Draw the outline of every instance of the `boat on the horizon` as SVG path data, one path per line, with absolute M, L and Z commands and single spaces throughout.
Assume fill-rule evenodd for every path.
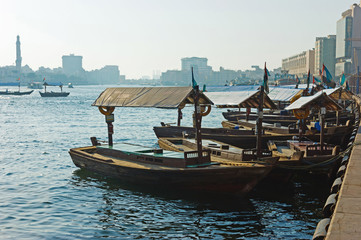
M 34 90 L 28 91 L 20 91 L 20 80 L 19 82 L 9 83 L 1 83 L 0 86 L 18 86 L 18 91 L 14 91 L 6 89 L 5 91 L 0 91 L 0 95 L 28 95 L 32 93 L 33 91 Z
M 29 83 L 28 84 L 28 88 L 31 89 L 43 89 L 43 83 L 39 82 L 31 82 Z
M 63 92 L 62 90 L 63 84 L 60 82 L 56 83 L 52 83 L 44 82 L 44 92 L 39 92 L 42 98 L 43 97 L 66 97 L 71 93 L 67 92 Z M 61 90 L 60 92 L 56 92 L 50 91 L 52 92 L 47 92 L 47 86 L 59 86 Z
M 35 90 L 27 91 L 22 91 L 24 92 L 18 91 L 10 91 L 6 89 L 6 91 L 0 91 L 0 95 L 29 95 Z

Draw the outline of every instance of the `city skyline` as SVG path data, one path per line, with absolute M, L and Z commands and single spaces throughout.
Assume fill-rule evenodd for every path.
M 0 41 L 0 66 L 15 65 L 15 47 L 16 36 L 20 35 L 21 43 L 22 66 L 29 65 L 34 71 L 41 66 L 53 68 L 61 67 L 61 57 L 72 53 L 83 56 L 83 66 L 85 70 L 99 69 L 105 65 L 118 65 L 120 72 L 130 78 L 140 78 L 158 70 L 163 72 L 169 69 L 180 69 L 180 59 L 186 57 L 206 57 L 215 71 L 221 66 L 227 69 L 250 69 L 252 65 L 262 65 L 266 62 L 269 69 L 280 67 L 283 59 L 302 51 L 314 48 L 316 37 L 322 37 L 336 33 L 336 23 L 343 11 L 359 1 L 314 1 L 306 0 L 298 5 L 282 0 L 276 2 L 264 1 L 121 1 L 39 1 L 17 1 L 4 1 L 0 10 L 0 19 L 4 24 L 2 37 Z

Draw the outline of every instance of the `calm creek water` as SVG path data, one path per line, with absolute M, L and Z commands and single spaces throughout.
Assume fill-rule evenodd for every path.
M 72 89 L 64 89 L 71 92 L 67 98 L 41 98 L 37 89 L 30 96 L 0 96 L 0 239 L 156 239 L 311 239 L 318 221 L 322 218 L 321 210 L 328 195 L 329 183 L 326 178 L 302 177 L 296 178 L 288 186 L 260 186 L 244 198 L 226 196 L 185 194 L 180 192 L 158 191 L 126 185 L 112 179 L 79 169 L 74 166 L 68 153 L 70 148 L 90 145 L 90 136 L 96 136 L 106 141 L 107 129 L 104 117 L 92 103 L 106 87 L 102 86 L 76 86 Z M 177 110 L 142 108 L 117 108 L 115 112 L 114 135 L 114 142 L 124 141 L 149 146 L 156 146 L 156 137 L 153 132 L 152 127 L 163 122 L 176 122 Z M 222 110 L 213 108 L 211 114 L 204 118 L 203 126 L 221 127 Z M 184 125 L 191 125 L 192 107 L 184 109 Z

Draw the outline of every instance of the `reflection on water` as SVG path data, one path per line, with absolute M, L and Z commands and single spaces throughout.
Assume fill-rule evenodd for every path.
M 103 203 L 98 210 L 99 216 L 99 222 L 103 229 L 112 229 L 120 227 L 134 238 L 145 236 L 150 237 L 157 237 L 204 238 L 208 237 L 213 238 L 222 237 L 229 238 L 245 236 L 257 236 L 262 226 L 260 217 L 257 213 L 251 201 L 247 198 L 243 198 L 210 194 L 183 193 L 166 189 L 152 189 L 126 184 L 119 183 L 116 179 L 106 178 L 84 170 L 76 170 L 70 183 L 78 187 L 85 188 L 98 188 L 104 191 L 102 195 Z M 119 222 L 122 223 L 119 227 Z
M 244 198 L 207 194 L 186 193 L 167 189 L 153 189 L 123 184 L 116 180 L 75 168 L 68 153 L 69 148 L 90 145 L 89 137 L 95 136 L 105 140 L 107 136 L 107 131 L 103 116 L 91 104 L 104 88 L 97 86 L 76 86 L 67 98 L 43 99 L 37 92 L 25 97 L 0 97 L 0 175 L 0 231 L 1 239 L 100 239 L 104 238 L 117 239 L 152 238 L 209 239 L 310 239 L 319 220 L 322 216 L 320 212 L 329 190 L 327 179 L 314 179 L 304 176 L 297 178 L 289 185 L 269 186 L 260 186 Z M 177 110 L 124 108 L 115 110 L 114 141 L 135 143 L 152 147 L 156 145 L 156 138 L 151 128 L 161 122 L 176 122 Z M 203 121 L 204 126 L 221 127 L 222 110 L 215 108 Z M 185 125 L 191 125 L 193 107 L 183 109 L 183 121 Z

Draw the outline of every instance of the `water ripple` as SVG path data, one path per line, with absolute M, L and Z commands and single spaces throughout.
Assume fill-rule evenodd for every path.
M 0 140 L 2 144 L 0 151 L 0 239 L 154 239 L 158 238 L 165 239 L 310 239 L 315 227 L 321 216 L 322 203 L 328 194 L 319 189 L 328 189 L 324 181 L 310 179 L 306 181 L 295 180 L 288 188 L 281 191 L 257 189 L 246 198 L 237 198 L 213 195 L 180 193 L 158 189 L 148 189 L 121 183 L 116 180 L 76 168 L 71 161 L 68 152 L 69 148 L 90 145 L 90 136 L 107 139 L 106 123 L 96 108 L 90 106 L 104 88 L 97 86 L 79 86 L 71 90 L 69 97 L 61 99 L 42 98 L 36 93 L 22 97 L 0 97 Z M 155 147 L 157 143 L 152 127 L 162 122 L 176 122 L 177 110 L 124 108 L 116 110 L 114 128 L 115 132 L 114 141 L 131 142 Z M 221 127 L 221 109 L 214 109 L 211 114 L 204 119 L 203 124 L 212 127 Z M 185 107 L 183 124 L 192 125 L 191 113 L 193 108 Z

